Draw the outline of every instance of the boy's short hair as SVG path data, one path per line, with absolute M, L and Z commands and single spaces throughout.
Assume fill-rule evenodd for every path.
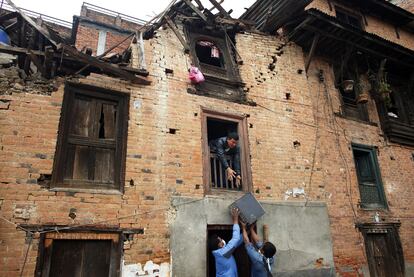
M 237 141 L 239 140 L 239 136 L 236 132 L 232 132 L 227 135 L 227 139 L 233 139 Z
M 220 240 L 217 235 L 218 234 L 213 234 L 215 235 L 210 236 L 208 242 L 208 246 L 210 251 L 213 251 L 218 249 L 219 247 Z
M 275 255 L 277 251 L 275 246 L 270 242 L 265 242 L 262 247 L 262 250 L 263 254 L 266 258 L 270 258 L 274 256 Z

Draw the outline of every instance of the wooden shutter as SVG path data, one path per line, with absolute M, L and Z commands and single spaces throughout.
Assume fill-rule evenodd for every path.
M 354 148 L 353 152 L 359 186 L 361 202 L 361 207 L 386 207 L 385 199 L 382 186 L 382 183 L 380 179 L 379 169 L 377 161 L 375 157 L 375 150 L 366 148 L 366 149 L 355 147 Z
M 128 97 L 120 94 L 110 93 L 104 93 L 70 88 L 65 93 L 65 101 L 67 105 L 63 112 L 61 123 L 58 152 L 58 165 L 55 166 L 56 172 L 55 186 L 98 189 L 119 189 L 121 182 L 125 160 L 125 150 L 127 119 Z

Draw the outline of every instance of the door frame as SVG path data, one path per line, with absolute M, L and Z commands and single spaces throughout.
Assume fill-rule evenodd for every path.
M 395 257 L 395 263 L 390 265 L 393 267 L 394 277 L 405 277 L 405 264 L 402 246 L 400 239 L 398 230 L 402 223 L 399 222 L 386 222 L 376 223 L 370 222 L 368 223 L 358 223 L 356 226 L 363 235 L 365 244 L 365 248 L 369 270 L 372 277 L 375 277 L 375 258 L 369 245 L 370 241 L 370 236 L 377 234 L 386 234 L 386 242 L 391 256 Z

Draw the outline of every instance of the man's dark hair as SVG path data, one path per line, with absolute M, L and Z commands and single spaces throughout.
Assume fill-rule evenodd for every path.
M 262 247 L 262 250 L 263 254 L 266 258 L 270 258 L 274 256 L 276 253 L 276 247 L 270 242 L 265 242 Z
M 232 132 L 227 135 L 227 139 L 233 139 L 237 141 L 239 140 L 239 136 L 236 132 Z
M 212 251 L 217 250 L 219 247 L 220 240 L 217 235 L 218 234 L 213 234 L 215 235 L 210 236 L 208 243 L 209 250 Z

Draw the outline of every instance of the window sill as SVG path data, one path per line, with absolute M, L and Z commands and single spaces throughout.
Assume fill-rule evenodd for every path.
M 117 195 L 122 195 L 124 194 L 120 191 L 115 189 L 90 189 L 74 188 L 56 187 L 52 187 L 54 188 L 50 188 L 49 191 L 63 192 L 82 193 L 98 194 Z
M 359 119 L 358 119 L 351 117 L 345 115 L 337 112 L 335 112 L 334 115 L 341 118 L 348 120 L 354 121 L 360 123 L 372 126 L 378 127 L 378 124 L 374 122 L 366 121 Z
M 358 208 L 362 211 L 388 211 L 388 207 L 384 206 L 361 206 Z
M 223 196 L 228 197 L 231 195 L 235 196 L 233 197 L 238 197 L 243 195 L 248 191 L 240 190 L 230 190 L 222 189 L 210 188 L 208 193 L 207 194 L 207 195 L 212 197 L 216 197 L 220 198 L 220 196 Z

